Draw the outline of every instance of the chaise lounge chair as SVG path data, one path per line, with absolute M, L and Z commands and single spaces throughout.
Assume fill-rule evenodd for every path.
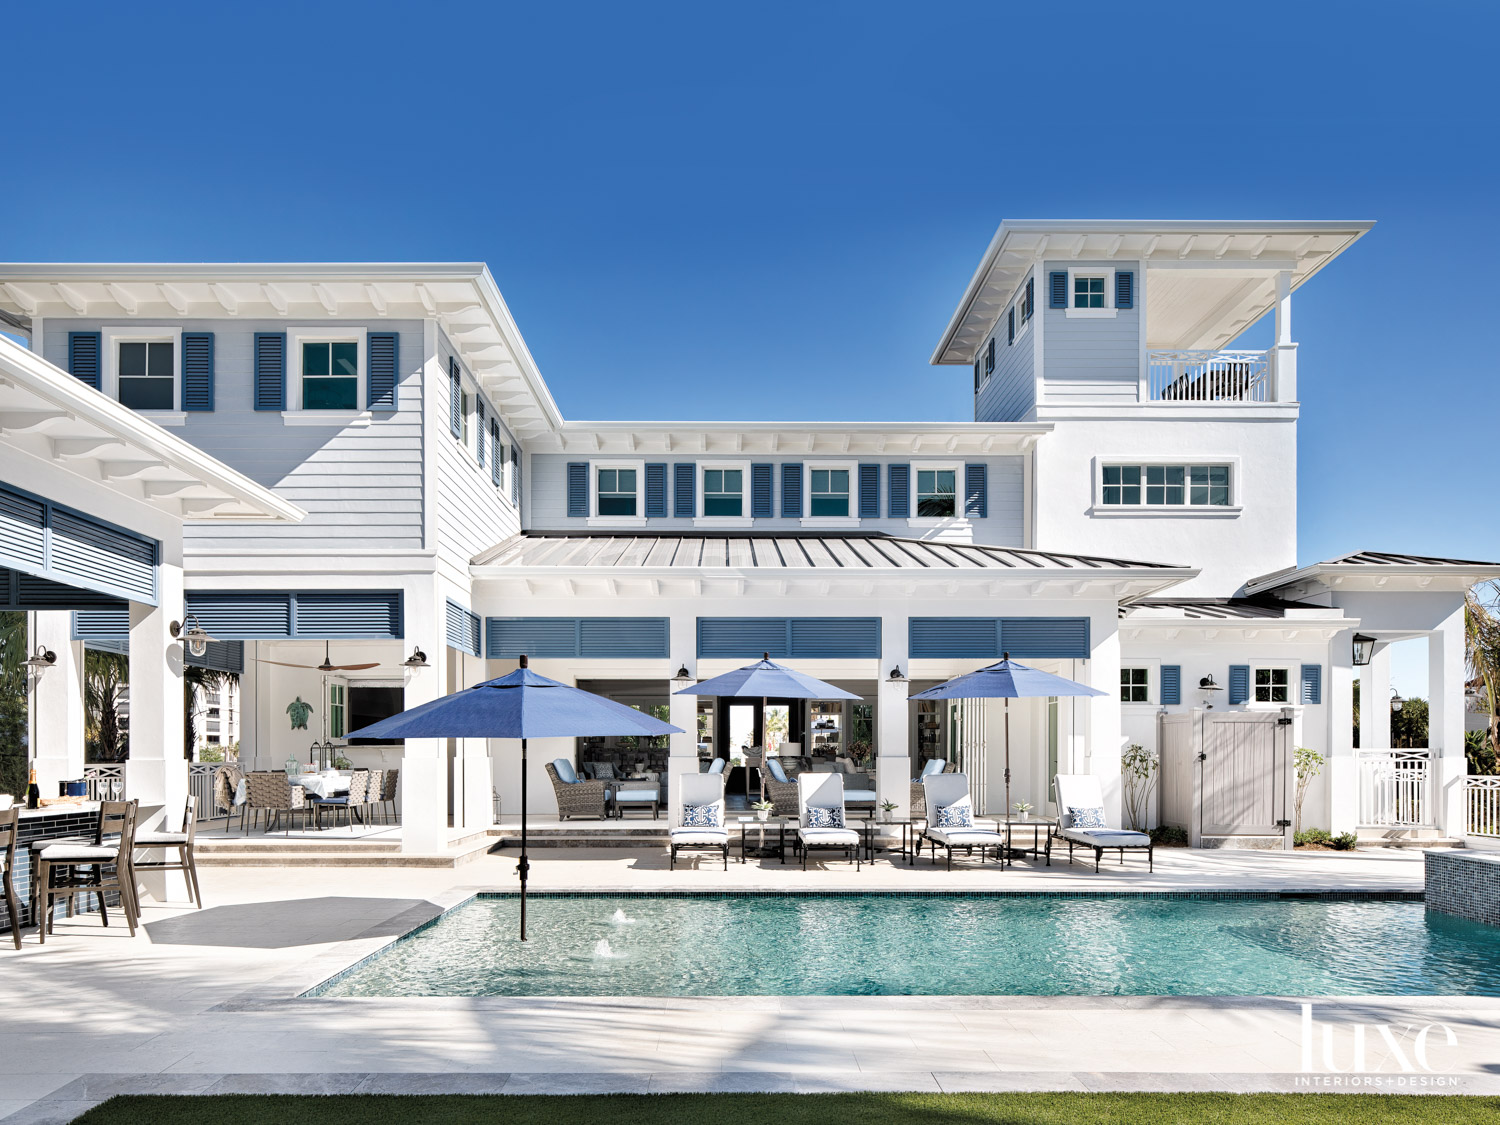
M 720 773 L 692 773 L 679 776 L 683 806 L 680 824 L 670 829 L 670 868 L 674 869 L 678 852 L 685 849 L 721 851 L 726 871 L 729 842 L 729 835 L 725 822 L 724 776 Z
M 808 852 L 813 848 L 842 850 L 855 860 L 857 871 L 860 867 L 862 842 L 858 831 L 847 827 L 844 802 L 843 775 L 836 773 L 825 774 L 803 773 L 797 777 L 799 808 L 798 846 L 802 853 L 803 869 L 806 870 Z
M 1003 834 L 990 828 L 975 826 L 967 775 L 960 773 L 939 773 L 928 773 L 922 780 L 925 806 L 928 811 L 927 824 L 917 842 L 919 855 L 922 838 L 932 843 L 934 864 L 938 847 L 943 847 L 947 854 L 947 868 L 951 871 L 953 848 L 980 849 L 981 864 L 988 849 L 994 849 L 997 860 L 1002 860 L 1006 840 Z
M 1095 854 L 1097 874 L 1103 852 L 1118 849 L 1122 866 L 1125 850 L 1146 850 L 1148 858 L 1148 871 L 1154 871 L 1154 847 L 1150 836 L 1140 832 L 1108 827 L 1104 819 L 1102 791 L 1098 777 L 1093 775 L 1058 775 L 1054 778 L 1059 818 L 1053 837 L 1067 842 L 1071 864 L 1075 845 L 1092 848 Z

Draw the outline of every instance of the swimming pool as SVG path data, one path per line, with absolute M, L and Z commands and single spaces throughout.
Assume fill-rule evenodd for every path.
M 1425 910 L 1420 901 L 1251 896 L 908 895 L 720 895 L 534 896 L 528 915 L 530 942 L 516 940 L 518 902 L 513 896 L 479 895 L 307 993 L 311 996 L 1127 995 L 1500 995 L 1500 930 Z

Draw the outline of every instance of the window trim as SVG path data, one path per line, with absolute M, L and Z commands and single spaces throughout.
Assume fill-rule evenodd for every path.
M 286 408 L 281 415 L 287 425 L 342 425 L 369 426 L 371 419 L 366 398 L 367 358 L 367 329 L 363 327 L 338 328 L 312 326 L 285 328 L 289 353 L 286 358 Z M 303 343 L 356 343 L 356 372 L 355 376 L 356 406 L 354 410 L 309 410 L 303 408 Z
M 696 514 L 693 522 L 695 527 L 716 528 L 733 528 L 753 526 L 754 518 L 747 514 L 751 501 L 751 462 L 747 460 L 712 460 L 698 462 L 696 466 Z M 730 516 L 710 516 L 705 513 L 707 495 L 705 485 L 707 472 L 715 470 L 739 470 L 741 474 L 742 515 L 738 517 Z
M 906 522 L 909 527 L 933 528 L 938 527 L 967 527 L 971 521 L 964 511 L 964 482 L 965 462 L 961 460 L 912 460 L 910 464 L 910 485 L 909 512 L 919 512 L 918 495 L 920 471 L 941 471 L 952 470 L 955 474 L 955 515 L 951 517 L 925 517 L 914 515 L 907 518 Z
M 1163 457 L 1159 455 L 1136 457 L 1125 455 L 1096 456 L 1092 460 L 1092 497 L 1088 516 L 1095 517 L 1221 518 L 1238 516 L 1243 510 L 1241 492 L 1241 460 L 1238 456 L 1190 455 Z M 1105 505 L 1103 498 L 1103 471 L 1106 464 L 1132 466 L 1172 466 L 1223 465 L 1229 469 L 1229 504 L 1225 506 L 1203 505 Z
M 1273 660 L 1250 662 L 1249 670 L 1248 696 L 1244 705 L 1251 708 L 1267 708 L 1275 710 L 1300 705 L 1300 698 L 1298 694 L 1299 678 L 1293 675 L 1293 670 L 1300 667 L 1300 662 Z M 1287 677 L 1287 700 L 1283 702 L 1263 701 L 1255 699 L 1256 685 L 1256 673 L 1263 670 L 1285 672 Z
M 172 407 L 164 410 L 138 410 L 128 407 L 135 413 L 165 427 L 186 426 L 187 413 L 180 409 L 182 400 L 182 327 L 131 325 L 101 327 L 101 391 L 119 404 L 118 344 L 124 342 L 171 342 L 173 346 L 173 380 Z
M 1115 306 L 1115 267 L 1071 266 L 1068 270 L 1068 307 L 1064 310 L 1067 317 L 1085 319 L 1107 319 L 1116 318 L 1118 311 Z M 1104 283 L 1104 306 L 1100 308 L 1076 308 L 1073 303 L 1076 298 L 1075 283 L 1078 277 L 1089 278 L 1102 278 Z
M 647 519 L 644 515 L 645 499 L 645 459 L 601 459 L 589 461 L 588 526 L 625 528 L 624 527 L 647 527 Z M 633 470 L 636 474 L 637 516 L 607 516 L 599 514 L 598 473 L 602 470 L 616 470 L 621 469 Z
M 837 460 L 823 461 L 805 460 L 803 464 L 805 500 L 805 508 L 809 515 L 800 518 L 800 526 L 812 528 L 843 528 L 858 527 L 861 522 L 858 512 L 859 483 L 858 478 L 858 462 Z M 845 516 L 812 516 L 812 473 L 816 470 L 845 470 L 849 476 L 849 491 L 848 496 L 849 514 Z

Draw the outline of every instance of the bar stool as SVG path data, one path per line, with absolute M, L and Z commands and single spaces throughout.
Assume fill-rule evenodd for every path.
M 136 899 L 132 858 L 138 801 L 105 801 L 101 805 L 96 842 L 91 844 L 56 842 L 49 844 L 35 857 L 36 869 L 33 902 L 36 906 L 40 941 L 44 944 L 48 932 L 52 929 L 54 900 L 61 896 L 71 902 L 79 894 L 96 894 L 102 923 L 109 926 L 106 892 L 117 890 L 130 934 L 134 937 L 139 909 Z M 55 881 L 60 869 L 72 872 L 62 884 Z M 106 844 L 104 838 L 116 832 L 118 838 Z M 105 873 L 107 867 L 115 868 L 112 876 Z M 81 869 L 88 869 L 88 874 L 78 875 Z
M 19 832 L 19 809 L 13 807 L 0 812 L 0 891 L 5 898 L 15 949 L 21 949 L 21 927 L 17 896 L 13 881 L 14 862 Z
M 135 870 L 183 871 L 187 877 L 190 900 L 201 910 L 203 904 L 199 888 L 194 855 L 197 797 L 190 794 L 186 800 L 182 832 L 142 831 L 135 834 L 135 848 L 139 851 L 160 851 L 165 858 L 158 860 L 137 861 L 132 864 Z M 165 852 L 174 849 L 179 853 L 176 858 L 165 857 Z

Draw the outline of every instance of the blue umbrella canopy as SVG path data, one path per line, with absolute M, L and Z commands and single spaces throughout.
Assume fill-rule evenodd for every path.
M 760 661 L 680 690 L 674 694 L 739 698 L 787 698 L 822 700 L 863 698 L 833 685 L 771 661 L 767 653 Z
M 1064 696 L 1105 696 L 1107 692 L 1012 661 L 1006 653 L 1001 661 L 972 673 L 957 677 L 935 687 L 914 694 L 909 698 L 916 700 L 961 699 L 970 698 L 1022 698 Z

